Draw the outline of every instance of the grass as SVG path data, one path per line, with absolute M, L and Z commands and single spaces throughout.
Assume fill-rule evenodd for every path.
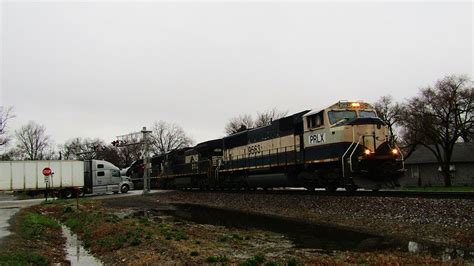
M 260 265 L 266 260 L 263 254 L 258 254 L 254 256 L 245 260 L 244 262 L 240 263 L 240 266 L 253 266 Z
M 211 263 L 215 263 L 220 262 L 218 263 L 224 264 L 230 261 L 229 260 L 225 255 L 223 256 L 210 256 L 206 258 L 206 262 Z
M 402 188 L 403 191 L 422 192 L 474 192 L 474 187 L 470 186 L 454 186 L 450 187 L 438 186 L 430 186 L 428 187 L 406 187 Z
M 60 235 L 61 229 L 60 224 L 54 219 L 48 216 L 40 214 L 39 212 L 29 209 L 22 209 L 14 220 L 14 234 L 6 238 L 0 249 L 0 265 L 48 265 L 53 261 L 59 257 L 57 252 L 51 250 L 51 246 L 57 245 L 62 240 Z
M 47 216 L 42 215 L 37 213 L 29 212 L 21 219 L 20 224 L 20 231 L 23 236 L 28 239 L 35 238 L 43 238 L 47 237 L 45 234 L 48 229 L 52 228 L 56 228 L 60 227 L 59 223 L 53 219 Z
M 298 266 L 303 265 L 299 260 L 295 258 L 292 258 L 288 260 L 287 265 L 288 266 Z
M 71 217 L 64 221 L 64 223 L 65 225 L 71 229 L 71 230 L 76 232 L 83 229 L 84 228 L 84 224 L 78 219 L 73 217 Z
M 39 255 L 34 253 L 32 253 L 29 251 L 19 251 L 15 252 L 6 254 L 0 254 L 0 265 L 49 265 L 49 263 L 48 259 L 44 256 Z

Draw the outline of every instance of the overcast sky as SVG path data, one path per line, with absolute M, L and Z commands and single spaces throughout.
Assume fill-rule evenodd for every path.
M 431 84 L 448 74 L 467 74 L 473 77 L 473 4 L 469 2 L 452 3 L 374 2 L 327 3 L 321 2 L 287 3 L 234 3 L 98 2 L 27 2 L 1 1 L 1 104 L 14 107 L 16 118 L 9 123 L 11 131 L 32 120 L 46 126 L 48 134 L 59 144 L 73 137 L 99 137 L 110 143 L 116 136 L 138 130 L 159 120 L 178 123 L 198 142 L 224 136 L 224 124 L 232 117 L 244 113 L 254 113 L 275 107 L 294 113 L 305 109 L 322 108 L 344 99 L 360 99 L 371 102 L 388 93 L 400 101 L 417 94 L 419 88 Z

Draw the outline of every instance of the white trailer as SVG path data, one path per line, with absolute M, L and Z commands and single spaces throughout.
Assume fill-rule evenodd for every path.
M 0 190 L 9 191 L 25 191 L 30 194 L 38 194 L 43 193 L 47 190 L 58 192 L 65 198 L 73 196 L 75 191 L 80 191 L 80 194 L 97 192 L 100 193 L 112 192 L 117 193 L 120 191 L 126 193 L 129 189 L 133 189 L 133 183 L 126 177 L 121 177 L 119 168 L 108 162 L 96 160 L 89 161 L 57 160 L 45 160 L 41 161 L 0 161 Z M 43 169 L 47 167 L 52 169 L 53 174 L 47 178 L 43 174 Z

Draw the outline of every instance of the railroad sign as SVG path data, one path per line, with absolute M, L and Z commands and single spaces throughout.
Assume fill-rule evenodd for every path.
M 44 176 L 50 176 L 52 172 L 51 168 L 47 167 L 45 167 L 42 172 Z

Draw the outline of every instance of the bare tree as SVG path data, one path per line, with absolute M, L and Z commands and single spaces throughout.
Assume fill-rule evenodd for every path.
M 103 150 L 105 146 L 105 142 L 103 140 L 96 138 L 97 139 L 83 138 L 77 137 L 66 141 L 67 142 L 64 144 L 59 147 L 60 152 L 60 159 L 67 160 L 72 159 L 87 160 L 98 159 L 98 156 L 101 150 Z
M 7 127 L 7 123 L 10 119 L 15 117 L 12 112 L 13 108 L 12 107 L 6 108 L 2 106 L 0 106 L 0 146 L 5 145 L 10 141 L 10 136 L 8 136 L 6 131 Z
M 275 106 L 275 108 L 265 111 L 261 113 L 259 112 L 257 113 L 257 117 L 255 121 L 255 127 L 260 127 L 270 125 L 270 123 L 274 120 L 284 117 L 287 115 L 288 111 L 282 111 L 278 110 Z
M 97 154 L 97 158 L 96 159 L 104 160 L 109 162 L 121 168 L 127 166 L 124 162 L 123 157 L 121 156 L 119 148 L 109 145 L 107 146 L 103 146 Z
M 15 131 L 16 139 L 16 147 L 21 157 L 26 159 L 33 160 L 40 160 L 44 158 L 46 151 L 49 147 L 50 140 L 48 135 L 46 135 L 46 131 L 45 127 L 34 122 L 30 121 L 27 125 L 22 126 L 19 130 Z
M 243 115 L 239 115 L 238 117 L 231 118 L 225 127 L 225 133 L 229 135 L 246 130 L 247 129 L 253 128 L 255 123 L 254 122 L 250 114 L 243 114 Z
M 377 102 L 374 103 L 374 107 L 376 110 L 379 118 L 386 123 L 389 128 L 390 133 L 393 137 L 395 134 L 395 125 L 399 122 L 401 110 L 401 105 L 393 101 L 393 97 L 389 95 L 381 97 Z
M 155 122 L 154 123 L 152 128 L 152 132 L 150 136 L 151 142 L 151 150 L 156 154 L 161 154 L 166 153 L 173 150 L 190 146 L 193 142 L 191 138 L 187 136 L 183 129 L 178 124 L 170 123 L 163 121 Z
M 129 166 L 135 161 L 140 159 L 142 155 L 143 151 L 143 149 L 142 145 L 126 145 L 119 148 L 119 153 L 123 161 L 123 163 L 122 163 L 124 167 Z M 137 139 L 133 138 L 132 138 L 128 141 L 131 143 L 137 143 L 138 141 Z
M 288 112 L 286 111 L 281 111 L 276 108 L 272 108 L 263 112 L 257 112 L 257 118 L 254 120 L 250 114 L 242 114 L 236 117 L 231 118 L 225 127 L 225 132 L 228 136 L 248 129 L 269 125 L 272 121 L 286 116 Z
M 470 132 L 472 133 L 474 124 L 473 111 L 474 89 L 468 85 L 468 79 L 464 76 L 448 76 L 434 84 L 434 88 L 430 87 L 421 90 L 421 94 L 409 100 L 403 107 L 402 114 L 400 122 L 405 132 L 409 137 L 412 143 L 423 145 L 433 153 L 441 167 L 445 185 L 451 186 L 450 167 L 454 144 Z

